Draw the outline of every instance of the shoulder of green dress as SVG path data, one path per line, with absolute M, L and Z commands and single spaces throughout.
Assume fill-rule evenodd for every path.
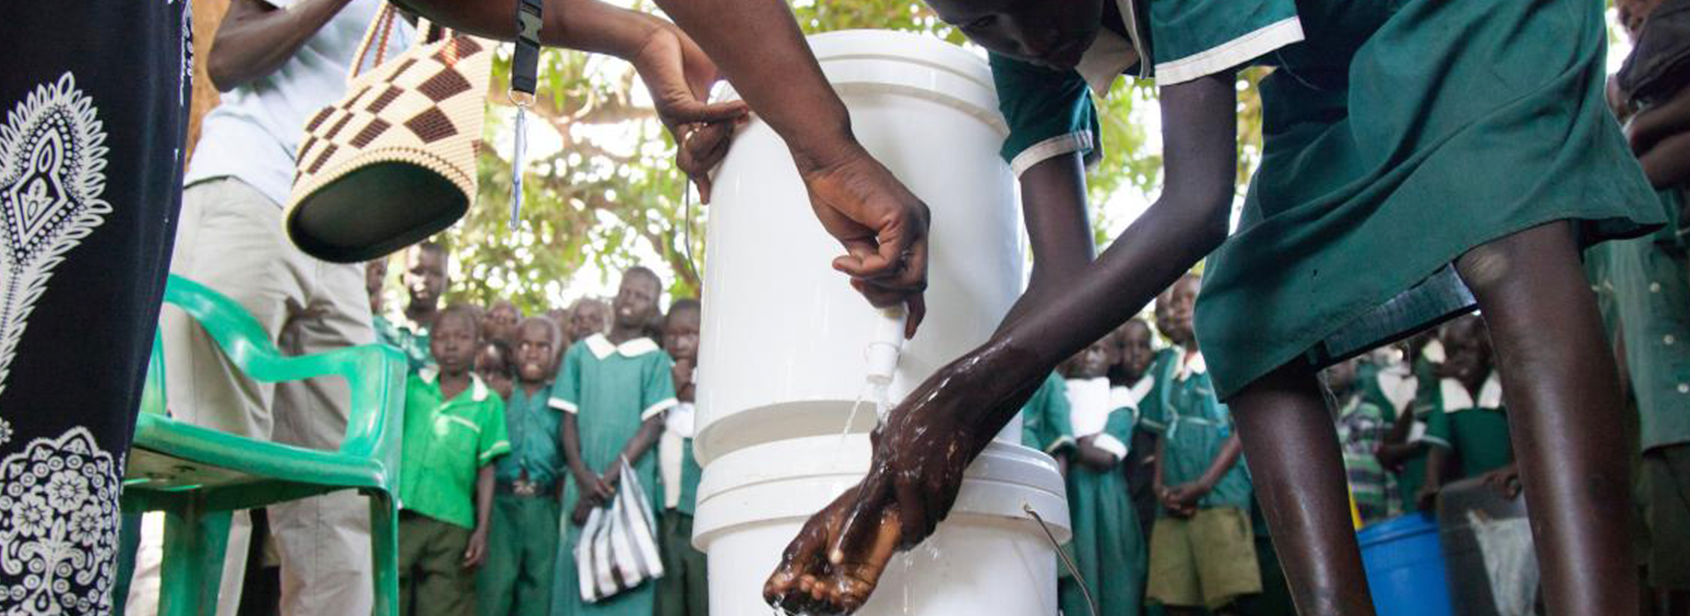
M 1150 0 L 1148 27 L 1153 41 L 1154 71 L 1158 86 L 1178 84 L 1254 63 L 1260 57 L 1305 39 L 1295 0 Z

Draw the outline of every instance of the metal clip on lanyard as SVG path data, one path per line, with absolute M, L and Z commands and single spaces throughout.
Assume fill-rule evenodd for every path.
M 513 55 L 509 89 L 506 94 L 516 108 L 515 131 L 511 169 L 511 206 L 509 228 L 512 232 L 518 229 L 522 198 L 527 136 L 526 111 L 535 104 L 535 98 L 542 20 L 543 0 L 519 0 L 517 4 L 516 25 L 517 36 Z

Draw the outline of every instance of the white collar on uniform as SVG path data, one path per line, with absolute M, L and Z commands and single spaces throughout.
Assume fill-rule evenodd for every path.
M 1207 369 L 1206 365 L 1206 361 L 1200 351 L 1192 354 L 1188 356 L 1184 356 L 1184 350 L 1178 350 L 1182 355 L 1183 360 L 1176 378 L 1179 381 L 1185 381 L 1191 376 L 1197 374 L 1206 374 Z
M 1116 79 L 1135 64 L 1141 65 L 1140 77 L 1148 77 L 1147 68 L 1151 63 L 1139 61 L 1144 56 L 1142 40 L 1144 36 L 1139 32 L 1133 0 L 1115 0 L 1129 36 L 1125 39 L 1108 28 L 1100 26 L 1096 39 L 1083 55 L 1075 70 L 1084 78 L 1096 97 L 1102 98 L 1107 95 Z
M 1473 408 L 1502 408 L 1502 389 L 1496 373 L 1492 372 L 1487 378 L 1480 391 L 1478 399 L 1475 401 L 1468 390 L 1457 379 L 1445 378 L 1440 381 L 1440 387 L 1445 413 L 1452 413 Z
M 468 372 L 471 379 L 472 396 L 472 400 L 476 402 L 482 402 L 487 398 L 489 390 L 479 376 L 473 372 Z M 435 384 L 439 374 L 438 368 L 434 366 L 429 366 L 419 370 L 418 375 L 424 382 L 431 385 Z
M 619 345 L 613 343 L 603 334 L 594 334 L 583 341 L 596 358 L 602 360 L 615 353 L 631 358 L 637 357 L 660 349 L 650 338 L 643 337 L 629 340 Z
M 1154 386 L 1154 378 L 1148 373 L 1131 386 L 1116 386 L 1111 389 L 1111 406 L 1117 408 L 1131 408 L 1136 410 L 1142 401 Z
M 1378 372 L 1376 379 L 1381 391 L 1394 408 L 1394 411 L 1400 413 L 1406 409 L 1416 396 L 1418 387 L 1418 382 L 1411 369 L 1406 363 L 1393 363 Z

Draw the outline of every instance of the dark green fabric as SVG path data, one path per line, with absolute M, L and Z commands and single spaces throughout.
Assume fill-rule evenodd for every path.
M 1098 605 L 1099 614 L 1130 616 L 1138 614 L 1144 599 L 1143 586 L 1146 574 L 1147 540 L 1142 536 L 1136 513 L 1129 498 L 1125 476 L 1118 465 L 1100 473 L 1076 463 L 1070 465 L 1066 481 L 1073 538 L 1069 546 L 1077 568 Z M 1065 577 L 1058 591 L 1061 608 L 1065 614 L 1089 614 L 1088 608 L 1077 581 Z M 1126 443 L 1131 439 L 1133 412 L 1123 407 L 1112 412 L 1104 432 Z
M 1053 454 L 1073 445 L 1069 415 L 1070 405 L 1066 395 L 1066 385 L 1064 379 L 1054 373 L 1047 378 L 1022 409 L 1022 445 Z
M 1212 367 L 1218 394 L 1224 399 L 1263 375 L 1310 352 L 1326 339 L 1425 281 L 1471 248 L 1550 221 L 1577 219 L 1583 244 L 1639 235 L 1664 222 L 1644 177 L 1604 102 L 1605 25 L 1602 4 L 1577 0 L 1470 2 L 1435 0 L 1305 0 L 1297 4 L 1308 41 L 1274 54 L 1281 67 L 1261 82 L 1264 145 L 1261 163 L 1249 190 L 1238 231 L 1209 259 L 1195 327 L 1204 349 L 1218 359 Z M 1381 323 L 1374 339 L 1383 342 L 1429 325 L 1452 311 L 1400 310 Z M 1406 301 L 1398 306 L 1436 305 Z
M 1500 407 L 1475 406 L 1463 409 L 1439 409 L 1428 418 L 1427 439 L 1445 443 L 1459 462 L 1459 478 L 1474 477 L 1507 465 L 1513 459 L 1505 410 Z
M 1680 444 L 1653 449 L 1644 453 L 1642 469 L 1647 487 L 1645 505 L 1647 523 L 1650 530 L 1650 548 L 1648 554 L 1649 582 L 1657 588 L 1690 591 L 1690 445 Z
M 471 531 L 454 524 L 420 514 L 401 513 L 399 524 L 399 558 L 400 616 L 475 616 L 475 572 L 462 566 Z
M 549 493 L 536 497 L 497 495 L 494 499 L 488 538 L 487 560 L 478 573 L 477 584 L 478 612 L 480 616 L 524 616 L 543 612 L 550 607 L 555 559 L 557 555 L 560 505 Z
M 1013 164 L 1018 156 L 1034 145 L 1059 137 L 1073 135 L 1079 147 L 1068 147 L 1062 153 L 1078 151 L 1088 163 L 1102 159 L 1101 132 L 1096 111 L 1085 80 L 1074 70 L 1058 71 L 1029 64 L 994 53 L 988 53 L 989 61 L 999 98 L 999 108 L 1011 129 L 1000 152 L 1004 160 Z
M 1186 64 L 1201 63 L 1204 56 L 1229 55 L 1227 48 L 1248 43 L 1251 37 L 1264 28 L 1298 16 L 1298 3 L 1293 0 L 1150 0 L 1149 32 L 1152 41 L 1155 71 L 1158 80 L 1165 80 L 1190 70 L 1174 68 Z M 1226 69 L 1238 62 L 1229 62 L 1201 72 L 1207 74 Z M 1239 62 L 1258 60 L 1253 57 L 1240 57 Z
M 562 412 L 548 405 L 552 387 L 548 383 L 529 396 L 521 384 L 517 382 L 505 407 L 507 432 L 511 445 L 511 453 L 498 459 L 495 463 L 496 478 L 507 483 L 520 480 L 525 472 L 529 481 L 534 483 L 548 493 L 560 478 L 564 463 L 561 450 L 560 431 Z
M 698 486 L 701 480 L 702 470 L 694 455 L 693 448 L 693 439 L 685 438 L 682 445 L 681 478 L 681 488 L 679 500 L 676 509 L 680 512 L 690 517 L 696 513 Z
M 1641 442 L 1644 450 L 1675 444 L 1690 443 L 1690 272 L 1683 239 L 1679 234 L 1680 224 L 1672 225 L 1649 237 L 1603 244 L 1588 251 L 1587 267 L 1601 303 L 1609 307 L 1604 320 L 1617 320 L 1624 340 L 1627 367 L 1641 417 Z M 1676 221 L 1684 200 L 1681 191 L 1675 190 L 1658 193 L 1662 213 Z
M 693 518 L 692 514 L 669 514 L 660 521 L 662 560 L 665 571 L 664 577 L 659 580 L 656 608 L 656 616 L 709 616 L 707 568 L 707 558 L 705 554 L 692 547 Z
M 398 349 L 405 355 L 410 373 L 414 374 L 423 368 L 435 366 L 435 362 L 430 349 L 430 336 L 428 330 L 421 328 L 413 329 L 409 327 L 398 325 L 379 315 L 375 315 L 372 320 L 378 341 Z

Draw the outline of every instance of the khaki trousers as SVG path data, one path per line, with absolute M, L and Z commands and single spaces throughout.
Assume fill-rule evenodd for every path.
M 170 271 L 205 285 L 237 301 L 273 335 L 284 353 L 307 354 L 375 342 L 361 265 L 320 262 L 296 249 L 284 234 L 281 207 L 238 179 L 220 178 L 196 183 L 185 190 Z M 344 381 L 328 378 L 274 385 L 256 382 L 241 375 L 204 331 L 186 315 L 167 306 L 161 318 L 160 333 L 165 349 L 168 408 L 175 418 L 222 431 L 324 450 L 338 449 L 348 422 L 349 392 Z M 283 615 L 369 614 L 373 603 L 367 500 L 353 492 L 340 492 L 269 507 L 268 517 L 281 563 Z M 251 531 L 250 520 L 243 512 L 235 515 L 220 593 L 219 615 L 232 615 L 238 603 Z M 136 589 L 147 588 L 148 563 L 144 557 L 138 564 Z M 130 614 L 154 614 L 155 602 L 134 606 Z M 151 544 L 163 537 L 144 539 L 143 555 Z

